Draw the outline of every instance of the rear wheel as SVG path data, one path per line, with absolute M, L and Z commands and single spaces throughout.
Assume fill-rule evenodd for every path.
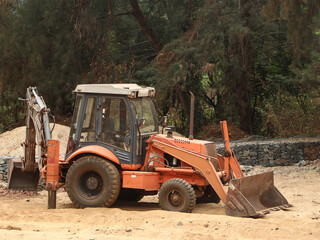
M 191 185 L 183 179 L 175 178 L 176 179 L 171 179 L 167 181 L 160 187 L 159 194 L 159 203 L 162 209 L 170 211 L 185 212 L 192 212 L 195 206 L 196 202 L 196 195 Z
M 104 159 L 94 156 L 86 156 L 79 159 L 72 165 L 68 171 L 66 179 L 66 189 L 69 197 L 74 204 L 81 208 L 88 207 L 100 207 L 104 206 L 108 207 L 112 205 L 118 197 L 121 185 L 119 173 L 116 167 L 110 162 Z

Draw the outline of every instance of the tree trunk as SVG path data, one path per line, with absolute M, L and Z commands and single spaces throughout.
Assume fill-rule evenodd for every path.
M 241 75 L 237 78 L 236 89 L 236 93 L 238 101 L 239 112 L 240 120 L 240 128 L 245 131 L 251 133 L 253 132 L 252 112 L 250 98 L 250 78 L 252 58 L 252 46 L 251 37 L 250 33 L 239 33 L 238 37 L 239 39 L 239 47 L 240 49 L 238 53 L 239 63 L 241 66 Z M 245 21 L 245 26 L 250 28 L 249 20 L 251 16 L 250 9 L 251 8 L 246 5 L 251 3 L 247 0 L 240 0 L 239 3 L 240 11 L 242 11 L 242 17 Z
M 132 7 L 133 13 L 140 26 L 145 33 L 149 40 L 153 45 L 157 52 L 158 52 L 162 49 L 162 45 L 158 39 L 155 35 L 151 27 L 150 28 L 141 10 L 137 1 L 138 0 L 130 0 L 130 3 Z

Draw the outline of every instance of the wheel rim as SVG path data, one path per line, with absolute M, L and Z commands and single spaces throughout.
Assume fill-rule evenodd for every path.
M 103 182 L 102 178 L 100 174 L 94 171 L 90 171 L 83 174 L 79 177 L 78 182 L 78 191 L 82 197 L 86 198 L 87 199 L 94 199 L 98 197 L 102 192 L 103 188 Z
M 175 189 L 175 190 L 170 191 L 167 196 L 167 203 L 173 208 L 179 208 L 183 205 L 184 201 L 184 200 L 183 196 L 181 192 Z

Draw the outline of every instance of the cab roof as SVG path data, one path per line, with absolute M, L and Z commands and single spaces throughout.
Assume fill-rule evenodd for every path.
M 95 93 L 100 94 L 121 95 L 126 95 L 130 98 L 145 97 L 151 97 L 155 95 L 155 88 L 151 87 L 140 86 L 136 84 L 123 83 L 125 84 L 83 84 L 77 85 L 76 90 L 75 88 L 74 93 Z

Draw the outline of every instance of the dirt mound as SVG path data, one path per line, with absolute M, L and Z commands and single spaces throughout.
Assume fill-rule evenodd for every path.
M 202 139 L 209 139 L 211 138 L 218 139 L 222 138 L 222 134 L 220 125 L 209 125 L 205 127 L 204 127 L 202 131 Z M 247 137 L 250 136 L 250 135 L 239 129 L 237 126 L 233 125 L 228 125 L 228 129 L 229 135 L 231 141 L 242 139 Z
M 12 156 L 23 155 L 23 148 L 21 145 L 21 143 L 25 142 L 25 138 L 26 130 L 25 126 L 21 127 L 19 127 L 7 132 L 0 134 L 0 156 Z M 52 139 L 55 139 L 60 141 L 60 154 L 65 154 L 68 139 L 69 131 L 70 133 L 70 128 L 66 126 L 58 124 L 56 124 L 53 133 Z

